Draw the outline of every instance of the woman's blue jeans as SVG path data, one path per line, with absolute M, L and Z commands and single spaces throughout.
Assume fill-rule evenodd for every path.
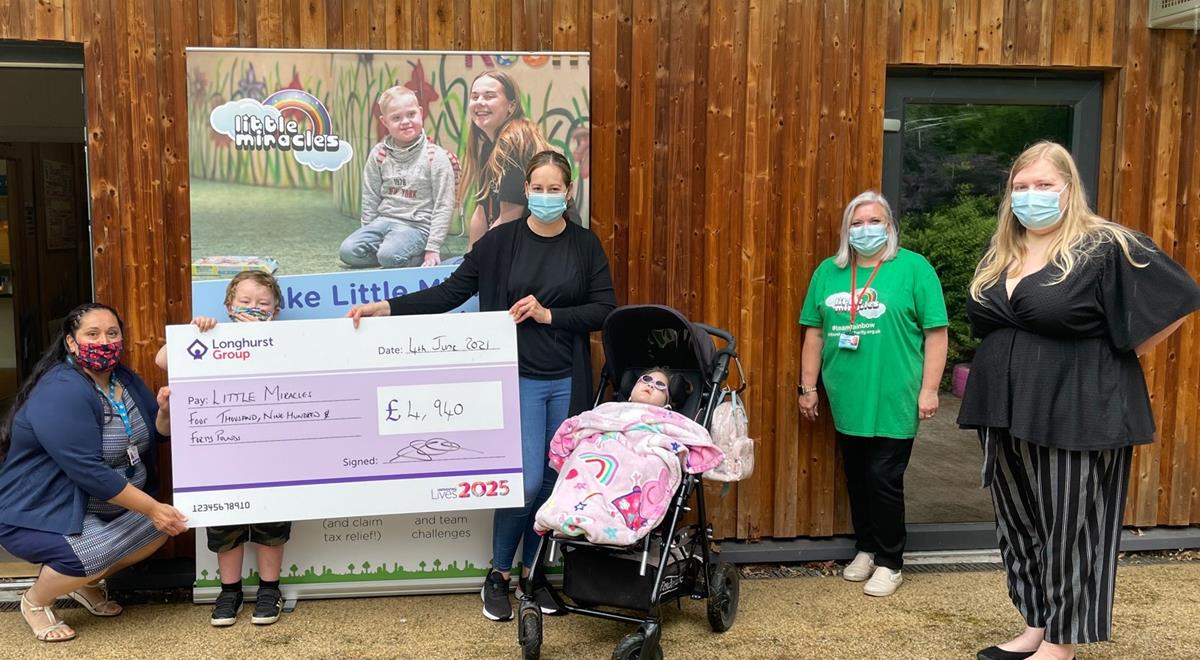
M 519 382 L 520 416 L 521 420 L 524 493 L 524 507 L 495 510 L 493 532 L 493 569 L 505 572 L 511 570 L 518 544 L 523 540 L 522 565 L 528 568 L 534 562 L 540 537 L 533 530 L 534 514 L 550 495 L 558 474 L 548 466 L 548 453 L 550 440 L 568 414 L 571 391 L 571 377 L 551 381 L 520 377 Z

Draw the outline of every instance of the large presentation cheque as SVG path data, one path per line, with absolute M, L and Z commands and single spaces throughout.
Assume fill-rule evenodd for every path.
M 220 324 L 206 334 L 191 325 L 168 326 L 174 503 L 193 527 L 260 522 L 521 506 L 523 496 L 515 325 L 506 312 L 363 319 L 356 331 L 349 319 Z

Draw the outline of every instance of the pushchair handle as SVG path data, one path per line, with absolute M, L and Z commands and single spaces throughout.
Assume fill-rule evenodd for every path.
M 717 337 L 725 341 L 727 345 L 725 348 L 731 353 L 736 354 L 736 340 L 730 332 L 702 323 L 697 322 L 692 324 L 703 330 L 710 335 Z
M 740 383 L 735 391 L 740 394 L 747 388 L 748 383 L 736 350 L 736 340 L 731 333 L 719 328 L 698 322 L 693 324 L 708 334 L 721 339 L 725 341 L 726 345 L 720 348 L 716 354 L 720 368 L 720 377 L 714 377 L 713 386 L 719 386 L 727 371 L 728 362 L 732 360 L 737 367 Z

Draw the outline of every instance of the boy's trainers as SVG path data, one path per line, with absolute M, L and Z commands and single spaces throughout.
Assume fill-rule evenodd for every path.
M 210 622 L 212 626 L 221 627 L 231 626 L 236 622 L 238 613 L 243 603 L 243 595 L 241 591 L 221 591 L 218 595 L 211 615 Z
M 267 625 L 275 623 L 279 619 L 283 603 L 282 593 L 278 587 L 259 587 L 257 594 L 255 608 L 251 620 L 254 625 Z
M 542 613 L 548 615 L 554 615 L 559 613 L 559 607 L 547 589 L 539 589 L 533 593 L 533 598 L 538 605 Z M 524 594 L 529 593 L 528 580 L 526 577 L 521 577 L 518 582 L 517 594 L 518 599 L 523 598 Z
M 884 597 L 892 595 L 898 588 L 902 582 L 902 575 L 900 570 L 894 570 L 881 566 L 876 568 L 874 573 L 864 587 L 864 593 L 871 596 Z
M 493 621 L 505 621 L 512 618 L 513 612 L 508 593 L 510 584 L 503 577 L 499 571 L 494 570 L 489 573 L 481 590 L 481 597 L 484 604 L 483 611 L 484 616 Z

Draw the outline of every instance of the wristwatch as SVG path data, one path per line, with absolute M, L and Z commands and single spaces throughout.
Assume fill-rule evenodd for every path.
M 803 385 L 799 385 L 797 389 L 800 396 L 804 396 L 810 393 L 815 393 L 817 390 L 816 386 L 810 387 L 804 387 Z

